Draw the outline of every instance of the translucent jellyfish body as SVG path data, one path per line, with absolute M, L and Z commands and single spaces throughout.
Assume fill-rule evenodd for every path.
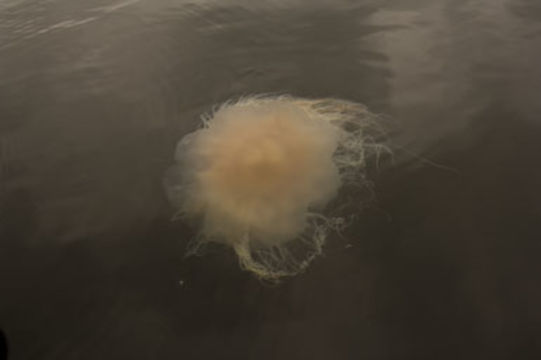
M 361 104 L 335 99 L 305 99 L 286 96 L 272 97 L 256 97 L 225 103 L 213 113 L 202 118 L 202 127 L 181 139 L 175 153 L 176 164 L 169 170 L 165 183 L 168 196 L 182 218 L 196 220 L 200 228 L 200 234 L 192 247 L 192 251 L 207 242 L 223 243 L 235 250 L 242 268 L 252 272 L 262 279 L 275 280 L 301 272 L 321 253 L 328 234 L 344 225 L 344 218 L 329 208 L 345 183 L 366 186 L 365 171 L 367 157 L 378 152 L 379 146 L 372 136 L 376 117 Z

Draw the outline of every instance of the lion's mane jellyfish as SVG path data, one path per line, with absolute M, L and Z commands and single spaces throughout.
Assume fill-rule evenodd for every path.
M 333 207 L 339 207 L 336 199 L 341 189 L 347 185 L 366 186 L 365 170 L 367 157 L 378 152 L 380 146 L 372 135 L 377 117 L 360 104 L 336 99 L 305 99 L 286 96 L 271 97 L 255 96 L 224 104 L 211 114 L 203 116 L 201 128 L 180 139 L 175 155 L 176 164 L 168 170 L 165 181 L 168 196 L 182 218 L 195 220 L 200 228 L 200 233 L 192 244 L 192 253 L 206 242 L 222 243 L 234 249 L 243 268 L 266 280 L 277 280 L 303 271 L 313 259 L 321 253 L 328 233 L 333 230 L 339 230 L 346 222 L 347 214 L 336 215 Z

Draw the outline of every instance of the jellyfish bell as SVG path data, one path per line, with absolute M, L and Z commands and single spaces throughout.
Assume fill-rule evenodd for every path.
M 251 97 L 224 104 L 211 115 L 203 117 L 201 128 L 187 135 L 179 142 L 175 155 L 176 164 L 170 170 L 165 181 L 168 197 L 183 218 L 199 220 L 200 234 L 198 242 L 218 242 L 232 247 L 238 255 L 241 266 L 261 278 L 274 280 L 303 271 L 314 258 L 321 253 L 327 235 L 342 219 L 330 215 L 329 204 L 347 182 L 354 182 L 363 185 L 366 160 L 374 145 L 367 135 L 367 130 L 375 118 L 363 105 L 335 99 L 312 100 L 281 96 L 277 97 Z

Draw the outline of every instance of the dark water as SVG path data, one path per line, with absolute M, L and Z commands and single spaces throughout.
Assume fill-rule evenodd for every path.
M 540 0 L 272 1 L 90 0 L 0 0 L 0 326 L 7 335 L 12 359 L 541 359 L 541 4 Z M 395 163 L 373 175 L 377 200 L 346 233 L 347 244 L 340 238 L 330 240 L 326 256 L 315 262 L 306 273 L 272 288 L 239 269 L 232 253 L 218 249 L 201 257 L 182 259 L 186 243 L 195 233 L 183 223 L 169 221 L 172 210 L 165 199 L 161 182 L 164 171 L 171 163 L 175 142 L 196 126 L 198 115 L 230 97 L 261 92 L 286 92 L 305 97 L 337 97 L 358 101 L 393 118 L 392 141 L 395 147 Z

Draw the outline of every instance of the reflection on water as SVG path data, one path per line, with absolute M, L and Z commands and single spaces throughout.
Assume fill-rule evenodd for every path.
M 350 358 L 352 354 L 371 358 L 510 358 L 541 353 L 536 337 L 541 325 L 537 258 L 541 204 L 539 154 L 541 70 L 541 3 L 535 0 L 341 1 L 232 1 L 129 0 L 77 2 L 66 0 L 4 0 L 0 4 L 0 324 L 8 334 L 14 358 L 118 358 L 173 357 Z M 277 288 L 266 288 L 238 270 L 231 253 L 213 252 L 202 258 L 182 260 L 183 249 L 193 233 L 181 223 L 169 223 L 170 210 L 160 184 L 177 140 L 197 126 L 197 116 L 230 97 L 263 92 L 285 92 L 304 97 L 339 97 L 367 104 L 372 110 L 392 116 L 395 164 L 375 177 L 378 204 L 345 234 L 352 245 L 345 248 L 340 238 L 330 242 L 328 255 L 305 274 Z

